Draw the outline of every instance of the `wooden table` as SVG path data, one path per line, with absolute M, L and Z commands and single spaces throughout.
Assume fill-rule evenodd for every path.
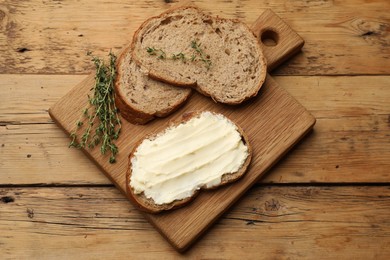
M 345 259 L 390 259 L 390 2 L 386 0 L 303 1 L 195 1 L 200 7 L 225 17 L 238 18 L 251 25 L 265 8 L 270 8 L 293 27 L 306 41 L 303 51 L 273 72 L 274 79 L 309 110 L 318 119 L 314 130 L 279 163 L 226 214 L 184 255 L 177 253 L 89 160 L 80 151 L 68 148 L 69 139 L 49 118 L 47 109 L 90 72 L 94 67 L 85 53 L 92 49 L 95 55 L 105 56 L 110 48 L 118 52 L 131 38 L 131 32 L 147 17 L 167 9 L 173 4 L 162 1 L 4 1 L 0 2 L 0 88 L 2 100 L 0 110 L 0 259 L 89 258 L 198 258 L 287 259 L 316 258 Z

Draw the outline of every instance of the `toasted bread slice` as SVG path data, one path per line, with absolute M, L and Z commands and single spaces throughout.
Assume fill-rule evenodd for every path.
M 116 104 L 119 109 L 121 114 L 125 119 L 134 124 L 144 124 L 157 117 L 164 117 L 170 114 L 183 105 L 191 94 L 191 90 L 180 88 L 149 78 L 139 65 L 136 64 L 132 59 L 131 48 L 127 48 L 118 59 L 117 68 L 117 76 L 115 84 L 116 99 L 115 100 Z
M 195 112 L 185 114 L 179 122 L 173 123 L 160 132 L 145 137 L 133 150 L 129 157 L 129 161 L 126 184 L 128 197 L 143 211 L 155 213 L 180 207 L 185 205 L 195 198 L 201 189 L 213 189 L 237 180 L 244 175 L 251 161 L 252 153 L 247 137 L 241 128 L 222 115 L 207 111 Z
M 218 102 L 229 104 L 239 104 L 252 97 L 256 96 L 266 77 L 266 61 L 258 40 L 245 24 L 237 20 L 214 17 L 208 15 L 196 8 L 187 6 L 174 9 L 145 21 L 134 35 L 132 44 L 134 60 L 147 69 L 150 77 L 175 85 L 183 87 L 191 87 Z

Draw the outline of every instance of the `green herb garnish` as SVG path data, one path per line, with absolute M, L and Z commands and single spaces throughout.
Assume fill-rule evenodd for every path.
M 211 65 L 211 60 L 210 60 L 208 55 L 205 55 L 202 49 L 200 48 L 201 44 L 197 44 L 197 42 L 196 41 L 192 41 L 191 44 L 191 48 L 193 48 L 198 55 L 201 61 L 205 63 L 207 69 L 209 69 Z M 193 55 L 192 60 L 196 60 L 196 57 L 194 56 Z
M 185 61 L 185 59 L 186 59 L 184 54 L 183 53 L 179 53 L 177 54 L 172 54 L 172 59 L 175 60 L 179 59 L 183 61 Z
M 101 144 L 100 150 L 103 155 L 110 149 L 111 155 L 109 161 L 111 163 L 115 163 L 115 157 L 118 152 L 118 147 L 112 142 L 118 139 L 121 128 L 121 123 L 118 114 L 118 110 L 115 104 L 115 99 L 114 84 L 116 76 L 116 57 L 110 50 L 109 57 L 109 64 L 105 64 L 104 61 L 96 57 L 91 57 L 96 69 L 95 80 L 95 86 L 90 90 L 94 92 L 92 97 L 88 95 L 89 104 L 87 106 L 82 112 L 80 119 L 76 123 L 76 129 L 69 135 L 72 139 L 68 147 L 84 148 L 87 147 L 91 149 L 100 144 Z M 77 142 L 77 130 L 81 128 L 84 124 L 86 123 L 84 132 L 81 137 L 79 142 Z M 95 123 L 97 124 L 97 127 L 93 130 Z M 89 51 L 87 55 L 92 56 Z M 87 122 L 83 122 L 82 119 L 87 120 Z
M 147 51 L 149 54 L 149 55 L 156 56 L 160 59 L 164 59 L 166 58 L 166 54 L 163 50 L 154 48 L 155 47 L 149 47 L 148 46 Z
M 195 41 L 192 41 L 190 46 L 194 51 L 189 58 L 183 53 L 181 52 L 177 54 L 173 54 L 169 56 L 166 55 L 165 51 L 161 50 L 163 49 L 158 49 L 154 47 L 147 47 L 146 50 L 150 56 L 155 56 L 159 59 L 164 59 L 181 60 L 182 62 L 189 61 L 194 62 L 199 60 L 203 62 L 208 70 L 210 68 L 212 64 L 209 55 L 206 55 L 201 48 L 201 44 L 199 44 Z

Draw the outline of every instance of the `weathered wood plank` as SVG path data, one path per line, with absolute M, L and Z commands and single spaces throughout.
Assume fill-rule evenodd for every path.
M 341 118 L 346 119 L 350 117 L 355 117 L 371 115 L 390 115 L 390 90 L 390 76 L 340 76 L 336 77 L 326 76 L 275 76 L 274 79 L 313 114 L 317 119 L 326 118 Z M 32 75 L 10 74 L 0 74 L 0 89 L 3 98 L 0 108 L 0 125 L 34 123 L 47 123 L 52 122 L 47 112 L 48 108 L 68 92 L 78 83 L 87 77 L 84 75 Z
M 68 184 L 72 185 L 77 184 L 108 184 L 110 182 L 91 161 L 79 150 L 67 148 L 70 140 L 55 124 L 32 124 L 30 125 L 16 125 L 0 126 L 0 162 L 1 184 Z
M 390 110 L 390 90 L 390 77 L 386 76 L 362 77 L 277 77 L 276 81 L 285 88 L 318 119 L 314 131 L 272 170 L 263 182 L 280 182 L 284 183 L 299 182 L 390 182 L 390 141 L 390 126 L 389 122 Z M 52 124 L 33 124 L 51 122 L 46 111 L 49 106 L 72 88 L 73 84 L 86 76 L 5 75 L 0 75 L 0 89 L 4 96 L 4 100 L 0 106 L 0 148 L 0 170 L 2 174 L 3 184 L 108 184 L 109 182 L 91 162 L 79 151 L 68 148 L 69 139 L 62 131 Z
M 390 77 L 386 76 L 346 76 L 340 77 L 328 76 L 316 77 L 310 76 L 308 77 L 275 77 L 275 80 L 293 96 L 317 118 L 341 118 L 346 119 L 349 117 L 357 117 L 367 115 L 390 115 Z
M 67 73 L 76 74 L 87 73 L 92 67 L 85 53 L 92 50 L 97 55 L 105 55 L 110 48 L 117 51 L 130 41 L 133 31 L 148 17 L 168 9 L 171 5 L 162 1 L 89 1 L 81 3 L 77 1 L 3 1 L 0 6 L 0 73 Z M 362 0 L 336 1 L 290 1 L 286 0 L 272 1 L 265 0 L 259 1 L 210 1 L 202 0 L 195 3 L 202 8 L 223 17 L 238 18 L 249 24 L 253 23 L 261 12 L 267 8 L 271 8 L 292 26 L 306 41 L 303 52 L 273 73 L 283 75 L 375 74 L 390 74 L 390 29 L 389 0 L 366 1 Z
M 17 124 L 44 123 L 52 123 L 48 113 L 48 108 L 68 92 L 78 83 L 84 79 L 87 75 L 73 75 L 69 76 L 57 75 L 34 75 L 12 74 L 0 75 L 0 92 L 1 90 L 3 100 L 0 105 L 0 125 Z
M 293 183 L 324 182 L 336 183 L 341 182 L 390 182 L 390 150 L 388 116 L 377 116 L 366 116 L 343 119 L 323 119 L 317 120 L 317 124 L 313 132 L 308 136 L 292 151 L 266 175 L 262 182 Z M 9 125 L 0 127 L 0 168 L 3 184 L 106 184 L 110 183 L 106 178 L 81 151 L 68 148 L 69 138 L 56 126 L 52 124 L 33 124 L 31 125 Z
M 80 257 L 87 258 L 146 258 L 151 259 L 192 257 L 213 259 L 242 257 L 244 259 L 287 259 L 291 258 L 308 259 L 326 258 L 331 259 L 386 259 L 390 257 L 390 186 L 363 186 L 359 187 L 331 186 L 256 186 L 219 221 L 185 255 L 180 255 L 146 222 L 138 211 L 113 187 L 87 188 L 0 188 L 0 195 L 0 247 L 3 259 L 28 258 L 46 259 L 50 258 L 71 259 Z

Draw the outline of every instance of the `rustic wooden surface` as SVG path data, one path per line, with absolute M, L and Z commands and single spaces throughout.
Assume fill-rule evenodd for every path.
M 211 191 L 201 191 L 195 200 L 185 207 L 172 211 L 159 214 L 145 214 L 145 216 L 176 250 L 182 252 L 186 250 L 226 211 L 279 160 L 310 131 L 315 123 L 315 118 L 268 74 L 265 81 L 256 98 L 240 106 L 228 106 L 213 102 L 210 98 L 194 92 L 190 99 L 177 112 L 166 118 L 152 121 L 145 125 L 134 125 L 122 119 L 121 135 L 116 144 L 120 152 L 117 156 L 115 164 L 109 164 L 108 155 L 102 156 L 99 149 L 83 149 L 87 156 L 94 162 L 122 193 L 126 194 L 126 175 L 128 164 L 128 156 L 145 136 L 160 132 L 171 122 L 182 121 L 182 115 L 187 112 L 196 111 L 210 111 L 226 115 L 243 129 L 252 147 L 252 156 L 250 166 L 245 175 L 238 181 L 225 187 Z M 269 33 L 274 34 L 275 46 L 270 46 L 260 43 L 264 48 L 264 55 L 267 61 L 267 68 L 269 72 L 288 58 L 300 51 L 304 43 L 303 39 L 272 11 L 268 9 L 258 17 L 250 29 L 263 40 L 267 37 L 271 41 Z M 72 90 L 50 107 L 49 114 L 56 124 L 60 127 L 69 135 L 76 129 L 75 123 L 80 117 L 80 112 L 86 107 L 87 101 L 86 97 L 95 83 L 93 72 L 80 83 L 75 85 Z
M 384 186 L 342 186 L 260 185 L 255 187 L 188 251 L 183 256 L 178 253 L 160 236 L 156 232 L 137 210 L 128 207 L 128 202 L 118 190 L 112 187 L 39 187 L 1 188 L 1 196 L 13 197 L 14 201 L 2 204 L 0 211 L 0 225 L 2 229 L 0 240 L 2 259 L 13 258 L 24 259 L 28 258 L 45 259 L 78 259 L 85 258 L 94 259 L 109 258 L 122 259 L 126 258 L 165 259 L 190 257 L 196 259 L 235 259 L 239 257 L 247 259 L 300 259 L 304 258 L 311 259 L 327 258 L 332 259 L 387 259 L 389 247 L 390 189 Z
M 227 17 L 239 18 L 250 24 L 263 9 L 271 8 L 294 28 L 306 41 L 302 52 L 273 72 L 274 79 L 309 110 L 318 119 L 314 131 L 268 174 L 261 184 L 255 187 L 183 256 L 198 258 L 272 258 L 386 259 L 390 258 L 390 189 L 390 13 L 390 4 L 387 0 L 307 1 L 246 1 L 196 1 L 198 5 Z M 0 89 L 3 97 L 0 108 L 0 254 L 2 259 L 27 258 L 129 258 L 182 258 L 124 199 L 94 165 L 79 151 L 67 149 L 68 139 L 49 119 L 47 109 L 90 72 L 92 65 L 84 52 L 94 50 L 96 55 L 105 55 L 110 48 L 117 50 L 130 38 L 128 34 L 144 17 L 169 8 L 170 4 L 160 1 L 0 1 Z

